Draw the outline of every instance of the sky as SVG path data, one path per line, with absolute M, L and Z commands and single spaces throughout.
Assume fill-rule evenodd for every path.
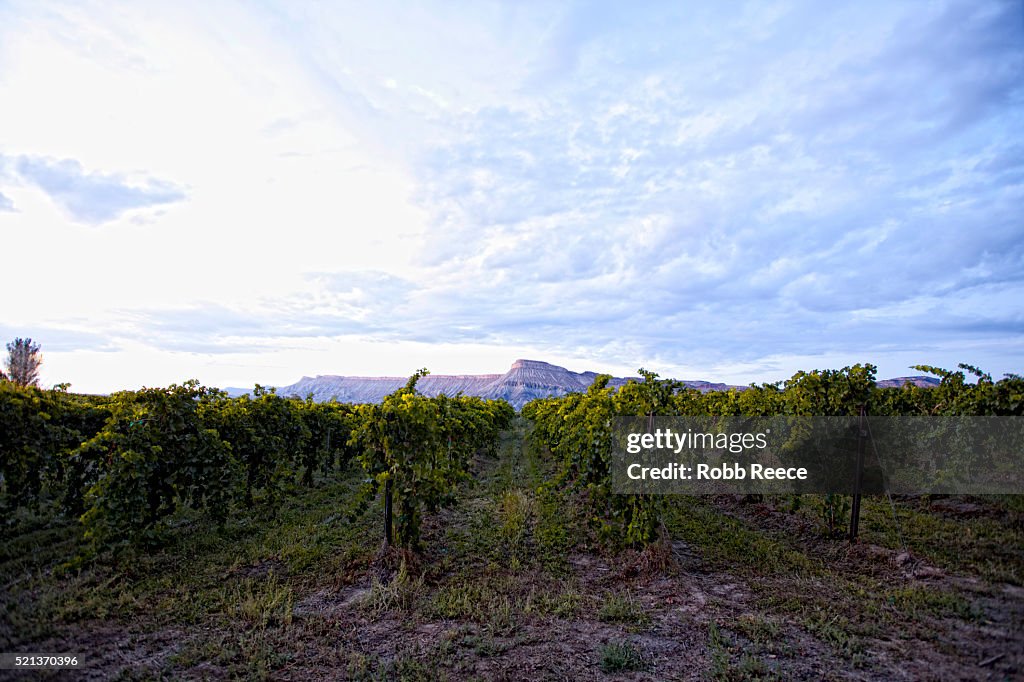
M 644 367 L 669 377 L 743 383 L 784 380 L 796 371 L 874 362 L 881 378 L 916 374 L 909 366 L 971 363 L 995 374 L 1024 371 L 1024 2 L 937 2 L 487 2 L 54 2 L 0 0 L 0 339 L 30 336 L 43 348 L 42 383 L 71 382 L 73 391 L 102 392 L 196 379 L 215 386 L 283 385 L 314 374 L 407 375 L 423 365 L 435 373 L 499 373 L 518 357 L 627 376 Z

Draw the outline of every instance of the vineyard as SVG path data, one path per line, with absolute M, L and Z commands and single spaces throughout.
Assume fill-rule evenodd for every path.
M 194 382 L 97 397 L 0 383 L 0 650 L 82 654 L 92 679 L 1010 679 L 1024 674 L 1024 510 L 1021 496 L 864 498 L 858 542 L 844 539 L 851 499 L 840 495 L 687 497 L 613 494 L 611 485 L 612 419 L 617 416 L 725 416 L 958 415 L 1024 416 L 1024 377 L 995 379 L 974 367 L 921 369 L 942 378 L 937 388 L 878 388 L 872 365 L 798 373 L 786 382 L 704 394 L 641 369 L 642 379 L 613 390 L 601 375 L 585 393 L 535 400 L 517 415 L 507 403 L 459 395 L 426 397 L 415 391 L 424 369 L 379 404 L 354 405 L 287 398 L 260 387 L 237 399 Z

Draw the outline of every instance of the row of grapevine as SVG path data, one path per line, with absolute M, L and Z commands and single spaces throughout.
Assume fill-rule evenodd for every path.
M 217 520 L 224 520 L 233 505 L 252 506 L 255 492 L 272 508 L 282 491 L 298 478 L 311 485 L 315 471 L 326 471 L 348 463 L 354 451 L 347 443 L 356 418 L 353 406 L 284 398 L 257 386 L 252 397 L 230 398 L 223 392 L 193 383 L 121 392 L 108 396 L 84 396 L 0 383 L 0 506 L 8 523 L 14 523 L 14 511 L 53 505 L 69 516 L 81 518 L 87 536 L 96 546 L 153 541 L 162 535 L 167 519 L 185 507 L 205 511 Z
M 406 386 L 385 397 L 381 404 L 359 405 L 353 441 L 359 445 L 361 463 L 370 476 L 361 493 L 361 510 L 383 489 L 385 512 L 385 542 L 412 549 L 419 547 L 422 510 L 432 511 L 454 502 L 457 484 L 468 477 L 471 457 L 481 449 L 494 448 L 500 432 L 510 427 L 515 412 L 508 402 L 485 400 L 476 397 L 440 395 L 430 398 L 418 394 L 414 386 L 427 370 L 421 370 L 412 376 Z
M 907 384 L 899 388 L 877 388 L 875 366 L 860 364 L 840 370 L 799 372 L 785 382 L 752 386 L 743 390 L 701 392 L 670 380 L 659 380 L 655 374 L 640 369 L 643 381 L 631 381 L 616 391 L 607 385 L 610 377 L 601 374 L 586 393 L 534 400 L 523 407 L 522 414 L 533 423 L 530 436 L 533 446 L 552 454 L 559 464 L 560 475 L 555 484 L 568 488 L 585 491 L 600 532 L 614 541 L 636 546 L 652 542 L 656 537 L 660 507 L 664 500 L 661 496 L 611 495 L 610 455 L 612 418 L 616 416 L 773 416 L 777 415 L 828 416 L 857 415 L 863 405 L 871 415 L 1024 415 L 1024 377 L 1010 374 L 998 381 L 970 365 L 961 365 L 957 372 L 922 365 L 914 368 L 941 377 L 940 385 L 929 389 Z M 977 381 L 969 383 L 965 372 L 973 374 Z
M 370 475 L 360 499 L 363 509 L 383 486 L 388 514 L 386 537 L 391 542 L 393 524 L 399 544 L 410 548 L 418 545 L 421 509 L 432 510 L 453 500 L 456 484 L 467 476 L 471 456 L 482 448 L 493 447 L 501 430 L 508 428 L 515 411 L 506 403 L 462 396 L 427 398 L 416 393 L 414 385 L 425 369 L 378 405 L 351 405 L 284 398 L 258 386 L 252 394 L 235 398 L 192 382 L 172 386 L 120 392 L 107 397 L 73 395 L 60 390 L 47 391 L 0 381 L 0 509 L 7 524 L 15 523 L 13 511 L 52 505 L 67 515 L 81 519 L 86 537 L 97 547 L 154 542 L 162 536 L 171 517 L 186 508 L 202 511 L 220 522 L 236 507 L 250 508 L 258 501 L 271 510 L 292 484 L 312 485 L 316 472 L 336 470 L 357 459 Z M 391 522 L 392 501 L 398 508 L 397 518 Z
M 611 483 L 612 418 L 616 416 L 659 416 L 675 414 L 675 403 L 681 383 L 669 380 L 659 380 L 656 374 L 640 369 L 644 381 L 628 383 L 617 391 L 608 385 L 611 376 L 599 375 L 585 393 L 570 394 L 564 397 L 533 400 L 522 408 L 522 415 L 533 422 L 530 440 L 558 457 L 561 472 L 553 484 L 574 488 L 583 492 L 593 513 L 592 520 L 599 525 L 598 530 L 602 538 L 632 545 L 642 545 L 652 542 L 656 536 L 663 498 L 657 496 L 612 494 Z
M 12 382 L 0 380 L 0 511 L 5 522 L 11 520 L 9 512 L 17 508 L 36 506 L 49 491 L 62 491 L 66 493 L 61 503 L 74 510 L 83 490 L 74 482 L 82 476 L 69 456 L 81 443 L 99 432 L 110 415 L 100 400 L 56 390 L 45 391 L 32 387 L 21 387 Z

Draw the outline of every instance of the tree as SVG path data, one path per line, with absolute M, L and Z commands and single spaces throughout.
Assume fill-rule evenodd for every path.
M 17 338 L 12 342 L 7 344 L 8 355 L 6 379 L 18 385 L 25 386 L 38 386 L 39 368 L 42 362 L 42 358 L 39 345 L 32 342 L 31 338 Z

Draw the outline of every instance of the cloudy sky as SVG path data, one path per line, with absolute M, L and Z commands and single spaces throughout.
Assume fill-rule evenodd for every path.
M 743 383 L 784 379 L 794 371 L 873 361 L 883 377 L 909 374 L 908 365 L 974 363 L 997 374 L 1024 370 L 1024 7 L 1021 2 L 717 3 L 426 2 L 422 3 L 0 2 L 0 337 L 31 336 L 44 346 L 44 383 L 70 381 L 76 390 L 103 391 L 197 378 L 212 385 L 286 384 L 311 374 L 406 374 L 423 365 L 436 373 L 504 371 L 517 356 L 621 374 L 645 367 L 666 375 Z

